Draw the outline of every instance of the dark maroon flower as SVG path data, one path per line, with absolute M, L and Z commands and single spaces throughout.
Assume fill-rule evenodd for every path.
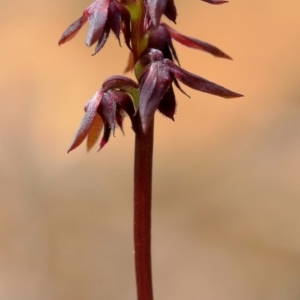
M 125 39 L 126 44 L 130 49 L 130 40 L 131 36 L 130 29 L 130 14 L 125 6 L 117 0 L 96 0 L 84 10 L 82 17 L 71 24 L 63 34 L 59 41 L 59 45 L 60 45 L 73 38 L 84 24 L 89 21 L 90 25 L 86 39 L 86 45 L 90 46 L 97 42 L 94 55 L 103 47 L 108 37 L 110 30 L 112 30 L 120 43 L 120 32 L 122 29 Z
M 112 131 L 113 133 L 118 125 L 122 131 L 122 126 L 125 113 L 129 115 L 133 124 L 133 118 L 135 114 L 134 101 L 133 101 L 137 93 L 138 85 L 131 79 L 121 76 L 112 76 L 104 82 L 101 89 L 94 95 L 92 99 L 88 101 L 84 108 L 86 113 L 72 142 L 67 152 L 69 152 L 79 146 L 85 139 L 87 136 L 87 146 L 88 150 L 95 144 L 103 128 L 104 130 L 100 145 L 100 149 L 107 143 Z
M 175 112 L 176 104 L 174 93 L 172 89 L 172 82 L 182 91 L 178 84 L 177 80 L 190 87 L 197 90 L 225 98 L 229 98 L 242 97 L 242 95 L 234 92 L 187 71 L 178 66 L 171 60 L 164 57 L 162 52 L 156 49 L 149 49 L 141 58 L 140 64 L 145 67 L 140 77 L 140 99 L 138 109 L 140 113 L 143 129 L 146 132 L 157 108 L 164 114 L 172 119 Z

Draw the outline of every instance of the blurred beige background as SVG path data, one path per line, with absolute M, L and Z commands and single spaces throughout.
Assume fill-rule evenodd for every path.
M 246 95 L 243 99 L 226 100 L 186 89 L 191 99 L 177 92 L 178 107 L 175 123 L 157 114 L 156 125 L 153 200 L 153 268 L 156 299 L 259 300 L 300 300 L 300 156 L 300 63 L 299 54 L 300 40 L 299 1 L 232 1 L 224 6 L 213 6 L 197 0 L 183 1 L 176 0 L 179 15 L 176 29 L 184 33 L 214 44 L 233 57 L 233 61 L 218 59 L 206 54 L 176 45 L 183 68 Z M 87 154 L 84 145 L 67 156 L 66 152 L 83 114 L 83 106 L 108 76 L 122 73 L 129 53 L 125 46 L 120 48 L 112 34 L 103 51 L 92 58 L 93 49 L 86 48 L 84 41 L 87 25 L 73 41 L 61 47 L 56 43 L 69 24 L 79 17 L 90 1 L 48 1 L 2 1 L 0 13 L 0 100 L 1 104 L 0 117 L 0 300 L 58 300 L 135 299 L 132 230 L 132 200 L 133 134 L 130 128 L 129 120 L 125 120 L 125 137 L 119 130 L 100 153 L 94 150 Z

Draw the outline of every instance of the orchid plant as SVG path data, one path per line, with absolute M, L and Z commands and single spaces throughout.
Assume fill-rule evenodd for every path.
M 151 265 L 151 199 L 154 117 L 156 110 L 173 120 L 176 108 L 175 94 L 173 86 L 186 95 L 180 84 L 181 83 L 193 89 L 225 98 L 236 98 L 242 95 L 189 72 L 181 67 L 173 44 L 174 40 L 188 47 L 203 51 L 220 58 L 231 59 L 228 55 L 213 45 L 180 33 L 165 23 L 161 22 L 162 14 L 176 24 L 177 10 L 173 0 L 96 0 L 85 9 L 81 17 L 70 25 L 59 40 L 59 45 L 63 44 L 73 38 L 88 20 L 90 25 L 86 37 L 86 46 L 96 45 L 93 55 L 97 54 L 105 44 L 111 30 L 121 44 L 120 37 L 122 31 L 126 45 L 130 51 L 130 55 L 126 71 L 134 70 L 136 81 L 124 76 L 119 75 L 111 76 L 105 80 L 100 88 L 84 107 L 85 113 L 78 130 L 69 148 L 68 152 L 76 148 L 86 139 L 88 151 L 95 145 L 103 131 L 100 143 L 100 150 L 108 141 L 111 135 L 118 126 L 122 131 L 124 116 L 129 116 L 135 136 L 134 197 L 134 239 L 137 293 L 138 300 L 153 300 Z M 201 0 L 211 4 L 218 5 L 228 2 L 217 0 Z

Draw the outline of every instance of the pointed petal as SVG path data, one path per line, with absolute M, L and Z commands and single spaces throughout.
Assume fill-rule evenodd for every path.
M 176 109 L 176 103 L 174 91 L 172 85 L 171 85 L 168 90 L 163 97 L 160 103 L 159 104 L 158 109 L 162 114 L 171 119 L 174 121 L 174 116 Z
M 171 83 L 171 77 L 168 70 L 164 65 L 163 61 L 157 61 L 153 63 L 152 62 L 146 73 L 142 76 L 141 83 L 140 99 L 138 108 L 140 113 L 143 131 L 146 132 L 154 116 L 156 110 L 162 98 L 168 89 Z
M 113 31 L 119 42 L 120 47 L 121 45 L 120 40 L 121 22 L 122 21 L 121 17 L 121 13 L 116 6 L 114 2 L 111 2 L 109 6 L 108 13 L 108 22 L 111 29 Z
M 131 34 L 130 27 L 131 17 L 129 12 L 125 6 L 117 1 L 116 0 L 115 4 L 121 14 L 121 18 L 122 22 L 120 23 L 123 34 L 125 39 L 125 42 L 128 48 L 131 49 L 130 40 L 131 42 Z
M 87 151 L 88 151 L 94 146 L 98 139 L 102 130 L 103 126 L 103 122 L 99 114 L 96 114 L 91 127 L 88 133 L 87 140 Z
M 102 100 L 99 106 L 98 111 L 103 120 L 104 124 L 109 126 L 110 130 L 111 128 L 114 133 L 116 126 L 116 113 L 117 105 L 111 91 L 108 91 L 103 94 Z
M 63 44 L 68 41 L 72 39 L 86 22 L 88 18 L 88 16 L 86 12 L 84 12 L 82 17 L 77 20 L 70 25 L 67 29 L 62 35 L 58 43 L 59 45 Z
M 231 98 L 242 97 L 243 95 L 236 93 L 225 88 L 221 86 L 207 80 L 201 77 L 191 73 L 181 68 L 174 64 L 171 60 L 165 59 L 166 63 L 169 67 L 170 72 L 180 81 L 184 84 L 192 88 L 200 91 L 218 96 L 225 98 Z
M 131 38 L 130 25 L 127 24 L 129 22 L 125 22 L 125 20 L 122 27 L 122 31 L 124 36 L 126 46 L 131 50 L 132 48 L 130 42 L 131 42 Z M 127 25 L 125 25 L 126 23 Z
M 105 25 L 107 21 L 108 15 L 108 9 L 110 1 L 111 0 L 97 0 L 91 4 L 88 8 L 89 16 L 88 18 L 90 25 L 87 35 L 86 40 L 86 45 L 89 46 L 93 45 L 102 36 L 105 29 Z
M 228 3 L 228 1 L 214 0 L 202 0 L 203 2 L 207 2 L 208 3 L 217 5 L 220 4 Z
M 111 133 L 111 129 L 107 123 L 104 127 L 104 133 L 100 143 L 100 147 L 98 151 L 100 151 L 105 145 L 109 140 Z
M 119 127 L 121 130 L 124 136 L 123 123 L 124 117 L 125 113 L 124 115 L 124 111 L 121 110 L 123 109 L 119 109 L 118 105 L 117 107 L 116 116 L 116 122 Z
M 154 26 L 156 27 L 159 25 L 162 14 L 164 13 L 167 5 L 168 0 L 147 0 L 147 9 L 149 13 L 151 20 Z
M 106 26 L 106 27 L 102 35 L 98 41 L 97 45 L 96 45 L 94 53 L 91 55 L 93 56 L 95 55 L 102 49 L 106 42 L 109 35 L 110 30 L 109 26 Z
M 172 44 L 172 48 L 167 45 L 166 45 L 164 49 L 162 51 L 164 58 L 167 58 L 173 61 L 174 61 L 174 58 L 179 66 L 180 65 L 177 54 Z
M 195 49 L 201 50 L 209 53 L 213 55 L 214 56 L 228 59 L 232 58 L 226 54 L 218 48 L 210 44 L 194 38 L 186 36 L 180 33 L 164 23 L 160 24 L 165 27 L 168 31 L 173 39 L 182 44 L 188 47 Z
M 176 23 L 177 12 L 176 7 L 174 3 L 174 0 L 168 0 L 167 3 L 164 13 L 169 19 L 175 23 Z
M 177 79 L 173 76 L 173 82 L 178 89 L 179 91 L 180 89 L 180 93 L 181 92 L 189 98 L 191 98 L 181 87 Z
M 173 45 L 172 38 L 169 43 L 169 48 L 172 54 L 172 58 L 173 56 L 176 61 L 177 61 L 178 65 L 180 65 L 179 59 L 177 55 L 176 51 Z
M 68 150 L 68 153 L 80 145 L 86 137 L 93 123 L 94 119 L 97 114 L 97 110 L 102 97 L 102 92 L 98 91 L 94 96 L 88 103 L 86 107 L 86 112 L 84 117 L 81 122 L 80 126 Z

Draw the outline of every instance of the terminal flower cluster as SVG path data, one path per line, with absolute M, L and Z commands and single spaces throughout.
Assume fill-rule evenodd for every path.
M 70 25 L 59 40 L 59 45 L 63 44 L 73 38 L 88 20 L 89 26 L 86 38 L 86 45 L 91 46 L 96 44 L 94 54 L 98 53 L 105 44 L 111 30 L 120 42 L 121 32 L 124 37 L 125 43 L 131 52 L 130 62 L 127 70 L 134 69 L 137 82 L 124 76 L 112 76 L 107 79 L 89 102 L 85 105 L 85 115 L 70 147 L 69 151 L 74 149 L 87 139 L 88 150 L 94 145 L 103 130 L 103 134 L 100 144 L 100 150 L 107 142 L 111 134 L 115 131 L 116 127 L 122 128 L 124 116 L 128 115 L 132 123 L 132 129 L 136 130 L 137 117 L 141 122 L 143 131 L 146 132 L 157 110 L 173 120 L 176 109 L 174 86 L 184 93 L 179 82 L 193 89 L 225 98 L 241 97 L 242 95 L 232 91 L 187 71 L 181 67 L 173 44 L 174 40 L 185 46 L 203 51 L 220 58 L 231 59 L 228 55 L 218 48 L 208 43 L 182 34 L 160 20 L 163 15 L 176 24 L 177 12 L 174 0 L 144 0 L 143 29 L 142 27 L 143 39 L 139 41 L 141 50 L 139 54 L 133 45 L 134 33 L 134 28 L 141 0 L 96 0 L 84 10 L 82 16 Z M 216 5 L 225 3 L 228 1 L 210 0 L 201 1 Z

